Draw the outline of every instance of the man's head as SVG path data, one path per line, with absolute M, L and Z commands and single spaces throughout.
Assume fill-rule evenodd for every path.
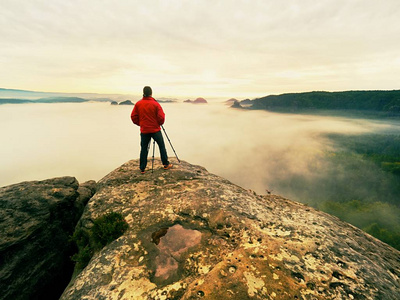
M 143 89 L 143 96 L 146 97 L 152 96 L 152 90 L 150 86 L 145 86 Z

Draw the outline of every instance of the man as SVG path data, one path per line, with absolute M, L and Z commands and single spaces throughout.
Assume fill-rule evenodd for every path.
M 141 136 L 140 166 L 141 173 L 144 174 L 147 164 L 148 146 L 152 138 L 158 145 L 160 152 L 162 162 L 165 170 L 172 168 L 172 164 L 169 163 L 167 154 L 160 126 L 164 124 L 165 118 L 165 114 L 161 106 L 152 96 L 152 88 L 146 85 L 143 89 L 143 98 L 136 103 L 131 114 L 131 119 L 135 125 L 140 126 Z

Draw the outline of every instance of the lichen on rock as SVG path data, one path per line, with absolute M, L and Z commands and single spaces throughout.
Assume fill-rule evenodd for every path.
M 81 226 L 91 226 L 94 219 L 110 211 L 122 213 L 130 228 L 119 238 L 96 253 L 85 269 L 79 274 L 65 291 L 60 299 L 263 299 L 400 299 L 400 252 L 337 218 L 276 195 L 257 195 L 207 171 L 203 167 L 192 165 L 183 161 L 167 171 L 156 161 L 153 173 L 140 174 L 138 160 L 132 160 L 121 166 L 100 180 L 96 194 L 89 202 L 80 221 Z

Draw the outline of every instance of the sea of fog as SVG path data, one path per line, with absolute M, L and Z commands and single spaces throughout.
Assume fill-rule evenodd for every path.
M 264 195 L 268 189 L 285 196 L 285 187 L 280 183 L 289 176 L 314 176 L 315 170 L 319 168 L 324 173 L 324 155 L 335 146 L 324 135 L 328 133 L 353 134 L 382 131 L 388 129 L 399 130 L 399 122 L 356 119 L 336 117 L 273 113 L 265 111 L 256 111 L 232 109 L 221 103 L 198 105 L 183 103 L 162 104 L 166 115 L 165 128 L 180 159 L 203 166 L 209 171 L 226 178 L 234 183 Z M 74 176 L 81 182 L 92 179 L 97 181 L 130 159 L 138 159 L 140 138 L 139 128 L 130 121 L 131 106 L 113 106 L 108 103 L 69 103 L 67 104 L 34 104 L 0 105 L 1 146 L 0 151 L 0 186 L 31 180 L 39 180 L 67 175 Z M 167 150 L 170 157 L 175 157 L 167 140 Z M 155 156 L 159 156 L 157 148 Z

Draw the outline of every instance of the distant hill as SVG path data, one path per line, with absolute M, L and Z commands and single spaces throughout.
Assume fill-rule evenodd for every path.
M 237 101 L 240 101 L 235 98 L 231 98 L 231 99 L 225 101 L 225 104 L 230 105 L 231 105 Z
M 88 102 L 89 100 L 77 97 L 49 97 L 47 98 L 42 98 L 35 100 L 22 99 L 8 98 L 0 98 L 0 104 L 13 104 L 34 103 L 77 103 Z
M 206 99 L 200 97 L 196 99 L 196 101 L 195 99 L 193 103 L 197 104 L 204 103 L 208 103 Z
M 112 102 L 113 100 L 109 98 L 103 98 L 87 99 L 79 97 L 65 96 L 56 96 L 52 97 L 45 97 L 37 99 L 15 98 L 1 98 L 0 96 L 0 105 L 3 104 L 14 104 L 35 103 L 80 103 L 92 101 L 97 102 Z
M 27 99 L 29 100 L 41 98 L 45 97 L 49 97 L 60 96 L 60 93 L 55 93 L 41 92 L 24 90 L 14 89 L 10 89 L 0 88 L 0 98 L 8 98 L 23 99 Z
M 0 104 L 19 104 L 28 103 L 32 103 L 33 101 L 25 99 L 6 98 L 0 98 Z
M 206 99 L 200 97 L 194 100 L 190 100 L 190 99 L 184 101 L 185 103 L 200 104 L 206 104 L 208 103 Z
M 394 90 L 390 91 L 357 91 L 329 92 L 319 91 L 300 93 L 292 93 L 277 95 L 272 95 L 252 100 L 251 109 L 262 109 L 274 111 L 291 111 L 314 110 L 347 110 L 374 111 L 400 114 L 400 90 Z
M 45 98 L 41 98 L 31 102 L 42 103 L 78 103 L 87 102 L 88 100 L 78 97 L 49 97 Z
M 233 108 L 243 108 L 240 103 L 240 101 L 236 100 L 235 100 L 231 106 Z
M 134 105 L 134 103 L 130 100 L 126 100 L 124 101 L 119 103 L 119 105 Z
M 109 102 L 132 97 L 132 95 L 112 94 L 86 93 L 74 93 L 52 92 L 31 91 L 27 90 L 13 89 L 0 88 L 0 103 L 6 103 L 3 99 L 10 99 L 23 100 L 27 102 L 26 100 L 41 100 L 44 98 L 55 98 L 59 99 L 63 97 L 69 98 L 73 98 L 75 97 L 84 99 L 87 101 L 105 102 Z M 21 101 L 13 102 L 6 102 L 9 103 L 22 103 Z M 63 102 L 59 100 L 56 100 L 52 102 Z

